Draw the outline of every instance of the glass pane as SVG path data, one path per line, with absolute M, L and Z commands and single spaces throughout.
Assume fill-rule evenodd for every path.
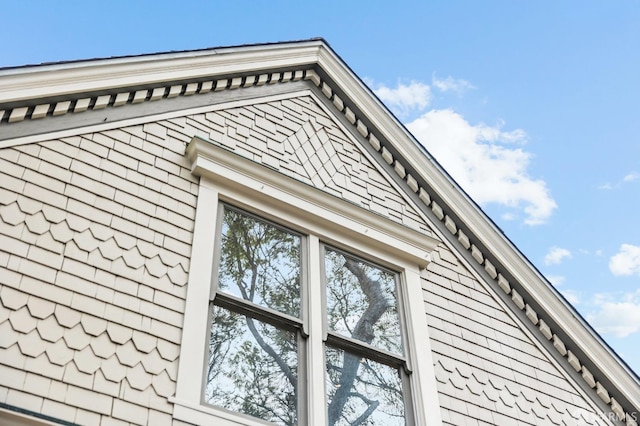
M 231 209 L 225 209 L 222 228 L 221 251 L 221 261 L 218 279 L 218 290 L 252 302 L 296 317 L 300 317 L 300 306 L 301 238 L 278 227 Z
M 325 352 L 327 373 L 326 380 L 327 398 L 329 402 L 328 409 L 329 426 L 340 425 L 381 425 L 386 426 L 405 425 L 405 410 L 402 389 L 402 382 L 399 370 L 341 350 L 327 347 Z
M 283 425 L 297 425 L 297 342 L 295 333 L 282 330 L 246 316 L 232 312 L 217 306 L 213 306 L 213 318 L 209 343 L 209 356 L 206 374 L 205 402 Z
M 325 266 L 327 293 L 327 306 L 328 322 L 330 329 L 341 334 L 367 343 L 393 353 L 402 354 L 402 342 L 396 295 L 396 274 L 392 273 L 331 249 L 327 249 L 325 255 Z

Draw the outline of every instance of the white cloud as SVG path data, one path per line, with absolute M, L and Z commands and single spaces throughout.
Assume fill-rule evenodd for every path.
M 501 217 L 503 221 L 513 221 L 517 219 L 517 216 L 511 212 L 506 212 L 502 214 Z
M 437 78 L 434 73 L 432 80 L 432 86 L 443 92 L 452 91 L 458 93 L 458 95 L 462 95 L 467 90 L 476 88 L 470 83 L 466 80 L 460 79 L 454 79 L 453 77 L 449 76 L 443 79 Z
M 640 247 L 629 244 L 622 244 L 618 253 L 611 257 L 609 264 L 609 269 L 614 275 L 619 276 L 640 275 Z
M 546 277 L 548 281 L 556 287 L 561 285 L 565 282 L 566 278 L 564 276 L 554 275 L 547 275 Z
M 640 291 L 635 291 L 637 292 L 624 294 L 620 299 L 614 301 L 614 295 L 610 294 L 599 294 L 595 296 L 594 301 L 598 310 L 587 315 L 588 320 L 598 332 L 605 334 L 609 334 L 619 338 L 625 337 L 633 333 L 640 331 Z
M 407 85 L 400 83 L 395 88 L 391 88 L 381 85 L 374 89 L 375 94 L 391 109 L 397 114 L 402 117 L 413 111 L 421 111 L 429 106 L 431 99 L 431 89 L 429 85 L 422 83 L 413 81 Z
M 576 291 L 572 290 L 563 290 L 565 291 L 561 291 L 561 293 L 570 304 L 575 306 L 581 303 L 580 293 Z
M 566 258 L 571 258 L 572 256 L 571 252 L 566 249 L 558 247 L 551 247 L 549 251 L 545 257 L 544 260 L 545 265 L 559 264 Z
M 633 171 L 624 176 L 621 180 L 614 184 L 608 183 L 603 184 L 597 187 L 598 189 L 605 190 L 609 190 L 618 189 L 624 185 L 635 181 L 640 180 L 640 173 Z
M 557 205 L 551 197 L 544 181 L 533 179 L 526 173 L 532 155 L 519 148 L 507 148 L 504 144 L 523 143 L 527 135 L 520 129 L 508 132 L 501 130 L 502 124 L 491 127 L 483 124 L 471 125 L 463 117 L 451 110 L 432 110 L 406 125 L 409 129 L 472 198 L 480 204 L 496 203 L 510 208 L 525 211 L 525 224 L 534 225 L 544 223 L 551 215 Z

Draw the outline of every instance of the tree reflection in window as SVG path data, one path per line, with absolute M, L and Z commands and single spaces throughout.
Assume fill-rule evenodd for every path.
M 403 365 L 401 328 L 396 290 L 396 274 L 338 251 L 327 248 L 325 252 L 325 269 L 327 298 L 328 334 L 325 354 L 327 371 L 328 417 L 329 425 L 405 425 L 405 419 L 401 371 Z
M 283 425 L 297 425 L 298 387 L 298 339 L 301 327 L 300 313 L 301 237 L 267 222 L 225 207 L 221 229 L 220 254 L 217 282 L 217 292 L 212 302 L 209 347 L 209 362 L 206 377 L 205 402 Z

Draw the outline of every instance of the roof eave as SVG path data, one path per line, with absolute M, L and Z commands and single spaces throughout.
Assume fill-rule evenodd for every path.
M 265 70 L 283 68 L 289 69 L 317 63 L 321 51 L 326 49 L 326 44 L 321 40 L 311 40 L 300 42 L 218 48 L 194 51 L 163 53 L 152 55 L 113 58 L 16 68 L 0 70 L 0 104 L 23 103 L 33 99 L 52 98 L 90 92 L 102 92 L 126 87 L 152 85 L 172 81 L 195 80 L 220 75 L 235 75 Z

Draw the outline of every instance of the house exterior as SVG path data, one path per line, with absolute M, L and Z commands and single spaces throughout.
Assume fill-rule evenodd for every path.
M 0 424 L 161 425 L 368 424 L 465 425 L 636 425 L 640 408 L 640 383 L 634 374 L 454 182 L 323 40 L 233 47 L 0 69 Z

